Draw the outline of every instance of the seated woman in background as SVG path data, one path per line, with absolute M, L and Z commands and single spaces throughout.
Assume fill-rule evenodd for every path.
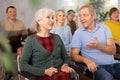
M 31 35 L 27 37 L 27 38 L 24 45 L 20 61 L 20 70 L 31 74 L 34 76 L 35 76 L 35 80 L 44 80 L 45 78 L 49 78 L 46 80 L 51 80 L 52 77 L 56 74 L 62 72 L 65 76 L 66 78 L 69 73 L 74 72 L 74 70 L 70 67 L 69 66 L 70 62 L 71 62 L 70 58 L 67 53 L 63 43 L 61 39 L 58 35 L 50 33 L 50 31 L 52 28 L 54 24 L 54 11 L 50 9 L 46 8 L 42 8 L 35 13 L 35 17 L 33 22 L 34 24 L 32 28 L 33 29 L 38 33 L 36 33 Z M 29 62 L 31 59 L 32 65 L 29 64 Z M 65 80 L 71 80 L 69 79 L 64 79 Z M 64 80 L 62 79 L 60 79 L 60 80 Z
M 75 16 L 75 11 L 71 9 L 67 11 L 67 25 L 69 25 L 71 29 L 72 35 L 74 34 L 74 33 L 78 27 L 78 22 L 76 14 Z M 76 18 L 75 20 L 73 19 Z
M 120 13 L 118 9 L 115 7 L 114 7 L 110 9 L 109 14 L 110 19 L 105 22 L 105 23 L 109 28 L 110 29 L 114 40 L 116 45 L 116 53 L 119 53 L 120 55 L 120 22 L 119 17 Z
M 64 10 L 60 9 L 58 10 L 57 10 L 55 14 L 56 14 L 55 17 L 55 24 L 52 30 L 51 29 L 51 33 L 53 33 L 58 34 L 61 38 L 63 42 L 68 53 L 69 55 L 70 53 L 71 48 L 70 45 L 72 37 L 72 35 L 71 31 L 70 26 L 67 25 L 67 20 Z

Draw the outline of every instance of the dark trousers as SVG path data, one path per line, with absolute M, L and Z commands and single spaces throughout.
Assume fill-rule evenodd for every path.
M 87 70 L 86 73 L 87 76 L 92 77 L 93 77 L 93 80 L 113 80 L 114 78 L 118 80 L 120 80 L 120 63 L 113 63 L 115 64 L 107 65 L 99 65 L 99 66 L 96 72 L 92 73 Z

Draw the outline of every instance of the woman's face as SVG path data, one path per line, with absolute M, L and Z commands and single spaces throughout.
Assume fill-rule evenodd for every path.
M 50 30 L 51 30 L 54 24 L 54 15 L 50 14 L 48 15 L 43 17 L 42 19 L 38 20 L 38 24 L 39 24 L 41 29 Z
M 117 11 L 113 12 L 110 16 L 110 19 L 114 21 L 118 21 L 119 19 L 119 11 Z
M 67 16 L 68 20 L 68 21 L 72 21 L 75 16 L 75 13 L 71 13 Z
M 66 19 L 65 13 L 61 11 L 59 11 L 56 16 L 56 22 L 59 23 L 64 23 L 65 21 L 65 17 Z

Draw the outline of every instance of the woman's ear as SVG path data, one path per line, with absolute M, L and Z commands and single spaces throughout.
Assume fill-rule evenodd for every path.
M 36 22 L 40 25 L 42 21 L 40 20 L 36 20 Z

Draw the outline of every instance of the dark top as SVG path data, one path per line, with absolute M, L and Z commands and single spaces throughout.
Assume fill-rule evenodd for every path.
M 70 24 L 67 24 L 70 26 L 72 34 L 73 35 L 76 29 L 77 29 L 75 21 L 71 21 Z

